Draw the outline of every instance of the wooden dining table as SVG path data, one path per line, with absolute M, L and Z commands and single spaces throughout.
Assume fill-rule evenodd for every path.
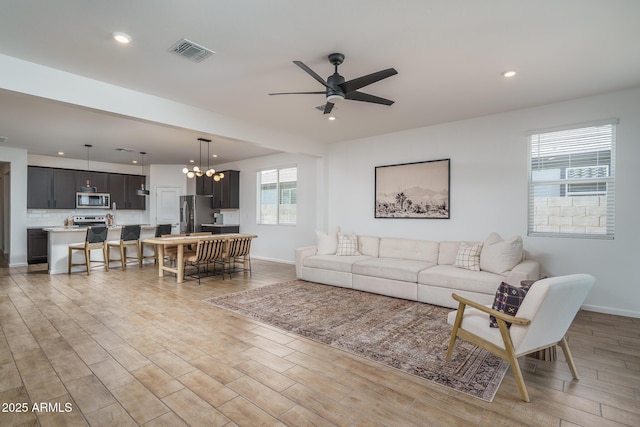
M 200 240 L 209 240 L 220 239 L 228 241 L 238 238 L 255 238 L 259 236 L 252 234 L 230 233 L 226 234 L 219 234 L 188 236 L 176 236 L 154 237 L 145 239 L 143 243 L 156 245 L 158 249 L 158 276 L 163 278 L 165 270 L 176 274 L 176 283 L 182 283 L 184 279 L 184 249 L 185 245 L 191 245 L 196 243 Z M 165 265 L 164 258 L 165 246 L 177 246 L 176 266 Z M 245 268 L 248 268 L 248 258 L 245 261 Z

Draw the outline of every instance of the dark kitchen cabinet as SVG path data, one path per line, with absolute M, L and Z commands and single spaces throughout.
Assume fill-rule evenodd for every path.
M 213 234 L 239 233 L 239 226 L 231 226 L 233 225 L 227 226 L 214 226 L 202 225 L 202 231 L 205 232 L 210 232 Z
M 195 178 L 196 182 L 196 194 L 199 195 L 209 196 L 213 195 L 214 182 L 213 178 L 204 175 Z
M 75 209 L 75 183 L 76 171 L 65 169 L 52 168 L 33 166 L 28 166 L 27 189 L 27 207 L 31 209 Z
M 109 193 L 109 174 L 105 172 L 83 171 L 76 171 L 76 180 L 75 191 L 80 191 L 80 187 L 86 186 L 88 181 L 90 182 L 90 186 L 96 187 L 97 192 L 102 193 Z
M 48 232 L 41 229 L 27 229 L 27 258 L 28 264 L 46 263 L 48 256 Z
M 141 189 L 141 185 L 145 183 L 147 177 L 138 175 L 109 174 L 109 188 L 112 204 L 116 202 L 116 209 L 125 210 L 146 210 L 146 197 L 137 195 L 136 190 Z
M 239 209 L 239 171 L 233 170 L 229 170 L 221 172 L 224 173 L 224 177 L 219 181 L 213 181 L 213 191 L 212 208 L 217 209 Z

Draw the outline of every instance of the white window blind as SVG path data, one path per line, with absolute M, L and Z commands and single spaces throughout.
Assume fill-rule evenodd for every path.
M 259 224 L 280 224 L 295 225 L 297 218 L 297 167 L 284 167 L 286 168 L 272 169 L 259 171 L 257 175 L 258 181 L 258 207 L 257 220 Z
M 529 134 L 529 201 L 528 234 L 536 236 L 614 238 L 615 200 L 615 128 L 617 120 L 606 121 L 569 128 L 534 132 Z

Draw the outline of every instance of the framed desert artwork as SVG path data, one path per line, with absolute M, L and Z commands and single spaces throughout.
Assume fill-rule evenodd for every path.
M 381 166 L 375 167 L 375 218 L 407 218 L 450 219 L 450 159 L 442 159 L 421 162 Z

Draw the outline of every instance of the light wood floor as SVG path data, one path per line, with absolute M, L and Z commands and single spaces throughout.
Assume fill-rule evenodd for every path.
M 509 371 L 491 404 L 242 317 L 202 302 L 204 298 L 294 279 L 294 266 L 253 260 L 253 278 L 238 273 L 232 280 L 206 278 L 199 287 L 193 278 L 178 286 L 173 277 L 158 278 L 154 266 L 80 274 L 48 276 L 41 265 L 14 269 L 0 268 L 0 403 L 0 425 L 51 425 L 240 426 L 426 426 L 471 425 L 494 426 L 601 426 L 640 425 L 640 320 L 581 311 L 571 329 L 569 342 L 582 379 L 573 382 L 566 363 L 521 359 L 532 403 L 521 402 L 513 376 Z M 33 412 L 33 404 L 49 403 L 49 411 Z M 16 403 L 28 403 L 27 412 L 16 412 Z

